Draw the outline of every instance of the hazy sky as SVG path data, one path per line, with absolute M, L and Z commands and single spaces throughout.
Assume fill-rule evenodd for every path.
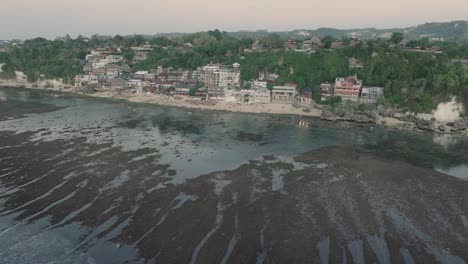
M 230 31 L 248 29 L 288 30 L 301 28 L 314 29 L 320 27 L 351 28 L 364 27 L 374 27 L 379 28 L 412 26 L 426 22 L 433 22 L 459 20 L 468 20 L 468 0 L 229 0 L 91 0 L 0 0 L 0 39 L 43 37 L 52 38 L 69 34 L 74 37 L 80 34 L 88 36 L 95 33 L 108 35 L 141 33 L 142 34 L 151 34 L 159 32 L 192 32 L 218 28 L 222 30 Z

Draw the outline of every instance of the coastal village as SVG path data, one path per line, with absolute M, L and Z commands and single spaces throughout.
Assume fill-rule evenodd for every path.
M 139 45 L 119 45 L 111 41 L 106 44 L 86 48 L 79 57 L 73 57 L 80 70 L 80 74 L 73 73 L 66 82 L 62 79 L 51 79 L 39 73 L 35 82 L 29 82 L 29 76 L 16 70 L 14 80 L 1 80 L 2 85 L 44 88 L 86 94 L 96 97 L 122 99 L 134 102 L 237 112 L 283 114 L 299 116 L 311 116 L 330 121 L 340 120 L 364 123 L 374 123 L 420 130 L 428 130 L 442 133 L 467 129 L 468 121 L 460 118 L 460 107 L 456 104 L 454 117 L 449 120 L 434 121 L 434 114 L 416 112 L 402 111 L 388 104 L 388 97 L 395 93 L 394 88 L 366 84 L 364 80 L 370 81 L 368 67 L 373 66 L 363 56 L 352 52 L 341 57 L 338 64 L 341 70 L 335 76 L 331 67 L 327 73 L 328 66 L 320 66 L 322 75 L 316 74 L 311 77 L 307 75 L 314 67 L 302 71 L 291 66 L 283 67 L 282 72 L 261 62 L 244 61 L 249 56 L 260 56 L 281 53 L 296 58 L 306 57 L 310 58 L 336 54 L 344 50 L 371 49 L 372 42 L 353 37 L 345 39 L 330 39 L 304 35 L 306 39 L 257 38 L 247 45 L 238 50 L 238 56 L 228 60 L 217 57 L 204 58 L 191 65 L 197 65 L 192 68 L 172 67 L 167 65 L 178 65 L 169 61 L 161 63 L 153 58 L 162 52 L 169 58 L 170 52 L 179 52 L 180 57 L 194 52 L 200 44 L 192 39 L 161 37 L 157 43 L 142 39 Z M 425 47 L 414 45 L 406 45 L 399 40 L 399 45 L 392 42 L 386 44 L 389 50 L 403 50 L 412 54 L 429 53 L 433 57 L 441 52 L 437 46 Z M 391 57 L 389 52 L 378 54 L 374 51 L 368 55 L 372 58 L 382 56 Z M 215 39 L 214 35 L 223 33 L 214 31 L 200 36 Z M 91 38 L 81 38 L 82 43 L 91 42 Z M 70 39 L 64 38 L 55 41 L 66 43 Z M 465 63 L 465 60 L 452 60 L 452 63 Z M 224 56 L 229 56 L 231 50 L 227 51 Z M 400 58 L 404 64 L 409 61 Z M 282 64 L 280 58 L 276 65 Z M 11 48 L 13 44 L 4 44 Z M 380 80 L 372 83 L 384 83 Z M 15 46 L 24 45 L 19 42 Z
M 319 91 L 321 100 L 326 101 L 332 97 L 339 98 L 343 101 L 349 101 L 363 103 L 376 103 L 384 94 L 384 87 L 366 87 L 357 75 L 351 76 L 337 76 L 334 83 L 322 83 L 318 89 L 313 89 L 309 86 L 299 87 L 293 82 L 287 82 L 282 85 L 276 85 L 277 74 L 264 71 L 259 73 L 258 78 L 240 85 L 241 64 L 224 65 L 213 62 L 193 70 L 159 66 L 148 71 L 134 71 L 125 61 L 119 49 L 112 52 L 110 48 L 103 47 L 90 51 L 83 63 L 83 74 L 75 76 L 74 89 L 85 93 L 102 92 L 110 92 L 120 94 L 155 95 L 169 96 L 179 100 L 184 99 L 193 104 L 215 104 L 221 101 L 228 103 L 245 104 L 268 104 L 272 103 L 287 104 L 294 104 L 304 106 L 310 106 L 314 104 L 312 90 Z M 150 45 L 144 45 L 139 47 L 132 47 L 135 53 L 133 61 L 145 60 L 152 49 Z M 313 52 L 314 48 L 320 47 L 320 38 L 316 40 L 307 40 L 302 43 L 302 48 L 297 52 Z M 361 69 L 365 66 L 355 58 L 349 58 L 349 69 Z M 298 44 L 291 44 L 291 40 L 286 40 L 285 47 L 289 49 Z M 258 49 L 255 42 L 250 52 Z M 338 47 L 340 43 L 331 43 Z

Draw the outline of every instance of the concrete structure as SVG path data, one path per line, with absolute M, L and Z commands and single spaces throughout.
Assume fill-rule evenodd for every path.
M 181 95 L 189 95 L 190 93 L 191 88 L 185 87 L 175 87 L 174 90 L 174 94 Z
M 208 95 L 208 91 L 207 88 L 199 88 L 195 93 L 194 97 L 195 96 L 198 97 L 204 99 L 202 98 L 206 99 Z
M 229 103 L 238 103 L 242 101 L 242 96 L 240 92 L 240 91 L 233 89 L 226 89 L 225 97 L 225 101 Z
M 149 74 L 149 72 L 147 71 L 138 71 L 134 73 L 134 77 L 133 77 L 134 79 L 145 80 L 145 76 Z
M 329 98 L 333 96 L 334 92 L 333 85 L 329 83 L 323 83 L 320 85 L 320 89 L 321 101 L 325 101 L 329 99 Z
M 127 86 L 130 88 L 141 89 L 148 84 L 147 83 L 147 82 L 143 80 L 137 79 L 132 79 L 127 82 Z
M 380 99 L 384 97 L 384 87 L 363 87 L 361 91 L 360 100 L 360 102 L 365 103 L 374 103 L 378 101 Z
M 142 45 L 144 46 L 132 47 L 130 48 L 137 53 L 142 53 L 147 54 L 154 50 L 153 49 L 150 45 Z
M 79 87 L 84 86 L 90 84 L 98 84 L 98 76 L 96 75 L 77 75 L 75 78 L 75 83 L 74 81 L 75 87 Z
M 350 58 L 349 57 L 348 62 L 349 69 L 362 69 L 364 68 L 364 64 L 357 59 L 355 58 Z
M 126 89 L 128 85 L 127 86 L 127 81 L 120 78 L 114 78 L 116 79 L 112 79 L 108 80 L 109 85 L 109 89 L 114 90 L 122 90 Z
M 298 101 L 302 104 L 306 105 L 310 105 L 312 102 L 312 91 L 311 87 L 305 87 L 300 93 L 300 95 L 298 99 Z
M 240 97 L 239 99 L 241 103 L 254 103 L 254 98 L 255 90 L 253 89 L 242 89 L 240 92 Z
M 207 87 L 214 86 L 229 87 L 238 85 L 240 80 L 240 65 L 236 63 L 231 66 L 216 64 L 212 64 L 201 67 L 199 71 L 199 78 Z
M 287 84 L 289 85 L 281 86 L 275 86 L 273 87 L 271 96 L 272 102 L 279 103 L 291 103 L 295 100 L 296 94 L 296 87 L 298 87 L 294 84 Z
M 348 100 L 353 101 L 355 102 L 359 100 L 359 96 L 362 86 L 362 81 L 357 78 L 357 76 L 350 76 L 346 78 L 336 78 L 335 82 L 334 91 L 334 96 L 336 96 L 341 97 L 342 101 Z
M 266 81 L 255 80 L 254 82 L 253 80 L 252 86 L 255 88 L 267 88 L 267 86 L 268 82 Z
M 208 93 L 208 97 L 209 99 L 220 100 L 225 100 L 226 92 L 226 87 L 216 86 L 211 86 L 213 87 L 208 87 L 207 91 Z
M 270 103 L 271 101 L 271 92 L 269 89 L 263 88 L 257 88 L 259 89 L 255 89 L 253 95 L 253 102 L 256 103 Z

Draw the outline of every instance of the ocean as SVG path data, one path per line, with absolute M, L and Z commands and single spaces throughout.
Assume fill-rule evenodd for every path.
M 441 135 L 380 127 L 374 124 L 337 123 L 308 118 L 309 128 L 297 125 L 306 117 L 207 111 L 93 98 L 41 91 L 0 88 L 0 263 L 329 263 L 424 263 L 467 263 L 468 256 L 468 139 L 457 135 Z

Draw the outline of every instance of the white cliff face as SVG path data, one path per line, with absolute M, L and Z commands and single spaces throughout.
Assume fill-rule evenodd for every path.
M 2 68 L 4 64 L 5 63 L 0 63 L 0 73 L 3 72 Z
M 455 97 L 452 97 L 451 101 L 449 102 L 444 103 L 440 103 L 437 108 L 433 113 L 435 119 L 439 122 L 453 122 L 459 119 L 461 114 L 463 111 L 463 104 L 457 102 Z

